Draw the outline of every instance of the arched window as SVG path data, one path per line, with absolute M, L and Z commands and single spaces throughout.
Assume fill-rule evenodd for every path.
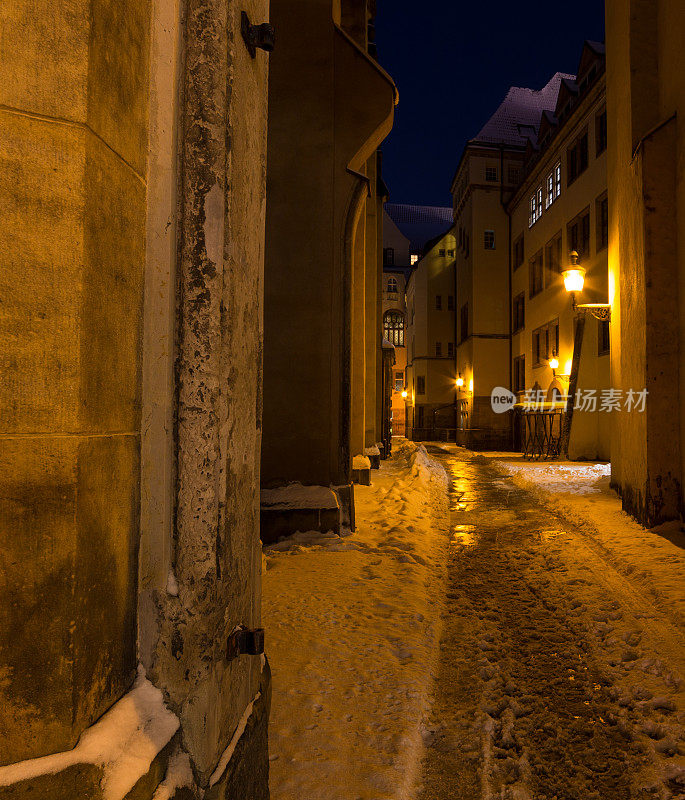
M 387 289 L 388 293 L 398 293 L 398 285 L 397 280 L 393 277 L 389 277 L 387 284 Z
M 384 316 L 384 337 L 396 346 L 404 346 L 404 317 L 400 312 L 390 310 Z

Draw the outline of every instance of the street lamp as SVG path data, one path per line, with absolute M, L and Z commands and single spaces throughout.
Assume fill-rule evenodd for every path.
M 559 368 L 559 361 L 555 354 L 550 359 L 548 363 L 549 363 L 549 367 L 554 371 Z
M 458 388 L 462 388 L 464 384 L 464 380 L 462 376 L 460 375 L 459 375 L 456 380 L 456 385 Z
M 571 264 L 568 268 L 562 271 L 566 291 L 571 294 L 573 311 L 589 311 L 596 319 L 604 321 L 610 321 L 611 317 L 611 304 L 577 304 L 575 294 L 583 290 L 585 278 L 585 269 L 578 264 L 579 256 L 576 251 L 570 252 Z
M 401 396 L 404 400 L 405 399 L 408 397 L 408 393 L 406 389 L 401 392 Z

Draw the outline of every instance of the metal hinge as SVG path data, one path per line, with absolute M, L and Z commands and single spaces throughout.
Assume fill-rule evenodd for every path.
M 230 634 L 227 641 L 226 658 L 230 661 L 242 655 L 260 655 L 264 653 L 264 647 L 265 633 L 263 628 L 250 630 L 243 627 L 239 627 Z
M 251 24 L 248 14 L 242 10 L 241 19 L 241 33 L 251 57 L 256 58 L 256 48 L 265 50 L 267 52 L 273 52 L 275 45 L 275 29 L 271 24 L 267 23 L 256 25 Z

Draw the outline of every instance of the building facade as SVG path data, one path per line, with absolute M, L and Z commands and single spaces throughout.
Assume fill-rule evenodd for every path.
M 262 456 L 262 485 L 269 493 L 293 483 L 330 488 L 340 507 L 340 524 L 353 521 L 352 458 L 364 461 L 376 448 L 382 422 L 382 348 L 381 329 L 382 287 L 382 205 L 384 194 L 377 149 L 391 129 L 398 91 L 374 58 L 375 47 L 369 33 L 373 30 L 374 4 L 368 0 L 313 0 L 305 3 L 274 3 L 272 17 L 279 34 L 279 56 L 272 61 L 269 91 L 268 190 L 265 263 L 264 430 Z M 284 533 L 292 515 L 292 532 L 300 525 L 301 509 L 262 508 L 263 537 Z
M 609 229 L 609 301 L 611 305 L 611 385 L 622 393 L 649 391 L 643 413 L 611 413 L 612 455 L 612 482 L 622 496 L 624 508 L 649 527 L 671 519 L 682 519 L 683 506 L 685 406 L 682 388 L 685 371 L 685 304 L 683 300 L 685 268 L 685 180 L 682 169 L 683 131 L 679 122 L 685 113 L 685 77 L 682 42 L 685 31 L 685 7 L 674 0 L 606 0 L 607 74 Z
M 407 322 L 406 413 L 408 438 L 416 440 L 442 439 L 453 440 L 456 432 L 456 412 L 457 390 L 455 368 L 456 298 L 455 250 L 457 245 L 452 230 L 423 245 L 424 254 L 416 264 L 407 283 L 406 294 Z
M 586 42 L 575 79 L 566 77 L 561 80 L 555 109 L 542 113 L 536 138 L 528 143 L 523 180 L 506 208 L 511 218 L 511 320 L 512 344 L 511 387 L 521 401 L 550 401 L 568 396 L 577 317 L 560 273 L 571 264 L 570 251 L 579 253 L 579 263 L 586 272 L 583 302 L 607 302 L 608 204 L 606 169 L 607 138 L 604 45 Z M 569 458 L 610 460 L 610 429 L 600 401 L 609 387 L 609 322 L 586 316 L 577 381 L 577 393 L 568 450 Z M 520 428 L 514 440 L 517 444 L 522 438 Z M 559 362 L 554 369 L 549 365 L 553 358 Z
M 177 775 L 177 796 L 268 798 L 267 722 L 269 698 L 268 667 L 255 632 L 250 656 L 229 648 L 233 630 L 260 628 L 259 449 L 261 435 L 260 382 L 268 53 L 250 50 L 241 35 L 241 9 L 257 24 L 269 22 L 267 1 L 189 0 L 183 12 L 174 0 L 126 0 L 112 5 L 87 1 L 77 4 L 2 4 L 0 115 L 1 232 L 3 419 L 0 434 L 0 572 L 3 594 L 0 627 L 0 797 L 151 798 L 166 773 Z
M 563 74 L 556 74 L 542 90 L 512 88 L 494 114 L 475 137 L 466 144 L 452 184 L 456 248 L 457 302 L 456 372 L 460 382 L 458 402 L 458 443 L 473 448 L 502 449 L 512 447 L 512 429 L 510 415 L 493 413 L 490 393 L 497 387 L 508 387 L 511 383 L 511 333 L 509 313 L 511 290 L 509 267 L 510 221 L 506 206 L 522 179 L 528 139 L 536 136 L 542 111 L 554 109 Z

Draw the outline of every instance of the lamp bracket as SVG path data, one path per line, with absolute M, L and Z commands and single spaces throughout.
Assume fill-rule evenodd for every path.
M 574 303 L 574 310 L 588 311 L 597 319 L 601 321 L 611 321 L 611 304 L 585 304 L 575 305 Z

